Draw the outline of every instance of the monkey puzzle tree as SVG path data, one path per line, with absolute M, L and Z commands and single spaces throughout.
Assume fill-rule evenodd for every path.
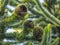
M 23 42 L 24 44 L 22 45 L 60 45 L 60 42 L 59 44 L 60 40 L 60 34 L 59 36 L 60 32 L 60 29 L 59 31 L 60 27 L 60 0 L 43 0 L 43 2 L 40 1 L 42 0 L 0 0 L 0 45 L 15 45 L 13 44 L 19 45 L 15 43 L 19 43 Z M 6 33 L 6 30 L 10 28 L 13 28 L 14 30 L 14 32 L 12 33 Z M 11 41 L 11 39 L 16 41 L 14 42 L 10 41 L 12 42 L 4 42 L 5 37 L 6 39 L 10 39 Z

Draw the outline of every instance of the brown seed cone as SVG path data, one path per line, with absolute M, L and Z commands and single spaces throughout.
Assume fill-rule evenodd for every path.
M 41 40 L 43 33 L 42 27 L 35 27 L 33 31 L 33 36 L 36 40 L 41 41 Z
M 19 17 L 24 17 L 27 13 L 27 7 L 23 4 L 19 5 L 18 5 L 15 10 L 16 15 Z
M 24 28 L 34 28 L 34 24 L 32 20 L 28 20 L 24 22 Z

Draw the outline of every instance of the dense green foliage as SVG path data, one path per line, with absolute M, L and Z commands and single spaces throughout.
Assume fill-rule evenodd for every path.
M 60 45 L 60 0 L 44 0 L 42 3 L 42 0 L 0 0 L 0 45 L 20 45 L 22 42 L 23 44 L 22 45 Z M 11 30 L 12 27 L 14 30 L 12 33 L 6 33 L 8 28 L 9 29 Z M 8 41 L 3 41 L 6 39 Z M 13 40 L 15 41 L 12 41 Z

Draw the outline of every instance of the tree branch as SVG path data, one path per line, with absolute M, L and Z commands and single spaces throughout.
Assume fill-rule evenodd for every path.
M 59 25 L 53 20 L 47 16 L 43 13 L 37 11 L 29 7 L 28 8 L 32 13 L 36 15 L 40 15 L 44 16 L 44 17 L 49 19 L 49 21 L 52 21 L 50 22 L 57 26 Z
M 38 5 L 38 6 L 46 16 L 47 16 L 54 21 L 59 25 L 60 25 L 60 20 L 58 19 L 49 12 L 41 3 L 41 2 L 38 1 L 40 0 L 35 0 L 36 5 Z

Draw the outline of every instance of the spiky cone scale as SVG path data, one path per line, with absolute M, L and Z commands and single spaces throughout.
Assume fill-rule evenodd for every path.
M 41 27 L 35 27 L 33 31 L 33 36 L 35 40 L 41 41 L 43 33 L 43 28 Z
M 34 28 L 34 22 L 31 20 L 26 20 L 24 23 L 24 28 Z
M 14 12 L 17 17 L 21 19 L 23 19 L 28 13 L 27 12 L 27 8 L 25 3 L 24 3 L 22 4 L 21 4 L 16 7 Z
M 31 20 L 27 20 L 23 23 L 24 29 L 24 31 L 25 35 L 29 34 L 32 30 L 34 27 L 34 22 Z

